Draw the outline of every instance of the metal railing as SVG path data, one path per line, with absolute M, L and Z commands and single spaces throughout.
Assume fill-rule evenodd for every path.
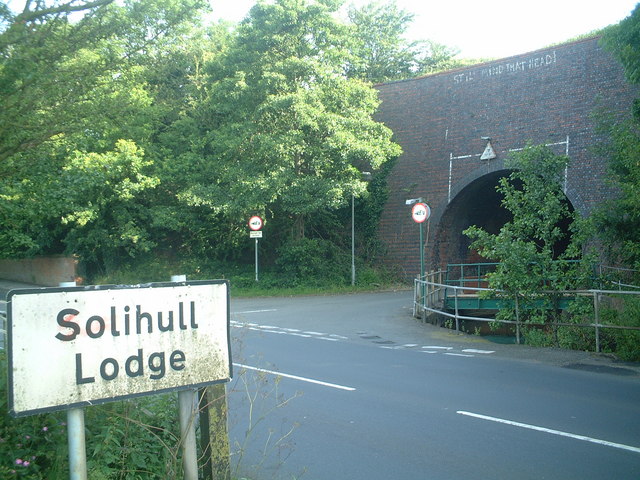
M 626 268 L 608 266 L 604 265 L 597 266 L 598 278 L 601 279 L 601 284 L 607 284 L 613 286 L 619 290 L 625 289 L 632 290 L 640 290 L 640 286 L 629 283 L 638 276 L 638 270 Z
M 445 270 L 427 273 L 424 278 L 415 278 L 414 283 L 414 304 L 413 309 L 414 317 L 425 319 L 427 311 L 455 320 L 455 331 L 460 332 L 460 320 L 467 320 L 485 322 L 494 322 L 509 325 L 515 325 L 517 344 L 521 342 L 521 328 L 533 326 L 551 327 L 577 327 L 594 329 L 596 352 L 600 352 L 600 333 L 602 329 L 609 329 L 632 330 L 640 331 L 640 327 L 607 324 L 601 322 L 602 303 L 605 297 L 626 295 L 635 296 L 640 295 L 640 291 L 608 290 L 597 289 L 564 291 L 560 294 L 575 297 L 593 297 L 594 322 L 590 323 L 572 323 L 555 321 L 551 323 L 538 323 L 519 320 L 519 303 L 517 295 L 514 301 L 514 306 L 516 313 L 516 320 L 496 319 L 495 315 L 481 317 L 463 314 L 464 309 L 459 308 L 459 299 L 470 292 L 484 292 L 488 291 L 498 294 L 505 292 L 488 288 L 453 285 L 442 282 L 446 274 Z M 447 298 L 453 298 L 453 308 L 447 308 Z

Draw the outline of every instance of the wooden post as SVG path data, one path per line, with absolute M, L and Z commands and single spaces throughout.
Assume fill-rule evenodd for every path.
M 203 458 L 203 479 L 208 480 L 230 480 L 230 451 L 227 428 L 227 413 L 226 390 L 224 383 L 204 388 L 199 390 L 200 408 L 200 417 L 201 447 Z

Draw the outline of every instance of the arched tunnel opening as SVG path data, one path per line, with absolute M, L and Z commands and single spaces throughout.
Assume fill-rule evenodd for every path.
M 482 257 L 477 251 L 470 249 L 471 240 L 461 232 L 474 225 L 479 227 L 492 234 L 497 234 L 504 224 L 512 220 L 512 214 L 501 205 L 503 195 L 495 190 L 500 179 L 509 175 L 512 170 L 500 170 L 480 177 L 469 184 L 455 196 L 445 211 L 439 224 L 435 240 L 437 248 L 432 263 L 436 266 L 444 266 L 448 264 L 465 263 L 478 263 L 492 261 Z M 568 218 L 559 225 L 565 235 L 554 247 L 555 254 L 559 255 L 565 251 L 570 241 L 569 226 Z M 569 200 L 565 198 L 570 211 L 574 210 Z

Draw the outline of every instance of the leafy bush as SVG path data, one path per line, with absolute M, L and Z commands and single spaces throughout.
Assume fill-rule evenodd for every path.
M 601 330 L 601 347 L 603 351 L 615 353 L 621 360 L 630 361 L 640 361 L 640 331 L 636 330 L 626 330 L 606 328 Z M 640 327 L 640 296 L 623 296 L 619 306 L 614 306 L 604 309 L 601 315 L 601 322 L 607 324 L 625 326 Z
M 17 419 L 12 418 L 8 412 L 7 369 L 5 353 L 0 351 L 0 479 L 46 479 L 66 478 L 68 469 L 67 460 L 67 433 L 64 413 L 38 415 Z
M 181 478 L 181 465 L 178 457 L 179 435 L 176 394 L 150 396 L 130 401 L 117 402 L 85 408 L 88 477 L 94 480 L 129 480 L 156 479 L 160 480 Z M 14 418 L 8 414 L 6 364 L 5 354 L 0 352 L 0 367 L 2 371 L 0 383 L 0 479 L 33 479 L 62 480 L 68 478 L 68 444 L 65 412 L 59 412 Z
M 587 351 L 596 351 L 596 345 L 595 328 L 575 326 L 559 326 L 554 334 L 553 325 L 543 328 L 525 328 L 526 343 L 535 346 L 556 346 L 568 349 Z M 600 351 L 614 354 L 622 361 L 640 361 L 640 331 L 602 327 L 599 332 L 600 340 Z M 640 327 L 640 296 L 623 296 L 619 298 L 614 297 L 609 305 L 601 304 L 599 323 L 606 325 L 632 327 Z M 589 297 L 579 297 L 559 321 L 563 323 L 590 324 L 595 321 L 593 306 L 593 300 Z
M 291 286 L 303 285 L 341 285 L 346 284 L 349 278 L 351 261 L 349 255 L 331 242 L 316 238 L 302 238 L 284 244 L 278 251 L 279 256 L 276 262 L 279 271 L 283 276 L 283 283 L 287 283 Z

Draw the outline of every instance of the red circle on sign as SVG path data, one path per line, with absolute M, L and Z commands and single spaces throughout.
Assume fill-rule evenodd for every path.
M 431 213 L 430 209 L 428 205 L 424 203 L 416 203 L 412 208 L 412 216 L 413 220 L 417 223 L 421 223 L 427 220 Z
M 252 216 L 249 220 L 248 224 L 250 229 L 254 231 L 258 231 L 262 228 L 263 224 L 263 221 L 261 217 L 257 216 Z

